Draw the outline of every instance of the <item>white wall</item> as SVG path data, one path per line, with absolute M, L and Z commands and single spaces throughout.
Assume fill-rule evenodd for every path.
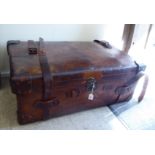
M 106 25 L 77 25 L 79 24 L 75 25 L 70 24 L 70 25 L 65 24 L 59 25 L 55 24 L 51 25 L 44 25 L 46 24 L 38 25 L 34 25 L 29 24 L 25 25 L 0 25 L 0 41 L 1 43 L 5 43 L 7 40 L 12 39 L 26 40 L 31 39 L 38 40 L 38 38 L 39 36 L 44 38 L 45 40 L 60 41 L 76 41 L 81 40 L 85 41 L 90 40 L 90 41 L 94 39 L 95 38 L 100 38 L 103 36 L 104 26 Z
M 61 24 L 57 25 L 58 24 L 47 25 L 43 24 L 39 25 L 39 24 L 35 25 L 27 24 L 23 25 L 17 24 L 19 25 L 7 24 L 8 25 L 3 24 L 5 25 L 0 25 L 0 69 L 4 72 L 9 70 L 8 55 L 7 57 L 6 46 L 6 42 L 9 40 L 27 40 L 31 39 L 34 40 L 38 40 L 39 37 L 43 37 L 45 41 L 92 41 L 95 39 L 103 39 L 108 40 L 111 42 L 113 40 L 117 41 L 120 40 L 121 30 L 122 32 L 122 25 L 124 24 L 118 25 L 114 25 L 108 26 L 110 25 L 94 24 L 75 24 L 77 25 L 69 24 L 64 24 L 66 25 Z

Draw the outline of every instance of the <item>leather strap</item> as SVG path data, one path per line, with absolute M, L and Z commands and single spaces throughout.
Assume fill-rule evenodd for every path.
M 43 98 L 42 96 L 43 101 L 45 101 L 50 100 L 50 96 L 52 88 L 52 76 L 50 70 L 49 63 L 48 65 L 48 60 L 46 54 L 46 52 L 44 50 L 44 40 L 41 38 L 39 38 L 38 49 L 36 43 L 33 41 L 32 40 L 28 41 L 28 46 L 29 54 L 38 54 L 39 58 L 40 65 L 42 73 L 43 83 Z
M 38 52 L 40 64 L 42 72 L 43 77 L 43 81 L 44 85 L 43 84 L 44 89 L 42 90 L 44 90 L 43 95 L 43 100 L 45 100 L 45 101 L 50 99 L 50 96 L 52 88 L 52 76 L 50 70 L 49 63 L 48 65 L 48 60 L 46 54 L 44 50 L 44 46 L 43 39 L 41 38 L 39 38 L 39 45 Z
M 128 82 L 123 86 L 116 89 L 116 91 L 118 95 L 117 101 L 115 102 L 119 102 L 119 100 L 122 94 L 124 93 L 124 94 L 128 92 L 133 89 L 135 84 L 140 80 L 140 78 L 144 77 L 143 87 L 141 92 L 138 98 L 138 102 L 141 102 L 143 99 L 144 98 L 148 83 L 148 79 L 149 80 L 147 75 L 142 71 L 140 72 L 135 76 L 137 77 L 135 77 Z
M 144 75 L 144 80 L 143 87 L 138 99 L 138 102 L 141 102 L 143 99 L 145 95 L 146 90 L 148 85 L 148 81 L 149 81 L 148 75 L 147 75 L 142 72 L 139 73 L 141 74 L 140 77 L 143 77 Z

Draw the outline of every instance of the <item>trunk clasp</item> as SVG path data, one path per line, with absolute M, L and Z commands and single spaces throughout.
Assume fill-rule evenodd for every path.
M 94 91 L 96 87 L 96 82 L 95 78 L 92 77 L 88 79 L 87 84 L 87 91 L 89 92 L 88 96 L 88 100 L 94 100 Z

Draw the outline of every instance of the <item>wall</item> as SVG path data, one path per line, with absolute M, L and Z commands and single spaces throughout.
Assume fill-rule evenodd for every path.
M 132 40 L 132 43 L 129 51 L 129 55 L 133 57 L 135 59 L 140 62 L 143 62 L 145 58 L 143 60 L 143 56 L 141 55 L 145 54 L 145 45 L 148 33 L 148 32 L 150 25 L 151 24 L 136 24 Z
M 95 39 L 104 39 L 110 41 L 115 41 L 112 43 L 116 44 L 115 43 L 120 41 L 120 37 L 122 32 L 122 28 L 123 24 L 119 25 L 112 25 L 92 24 L 75 24 L 77 25 L 70 24 L 66 25 L 68 24 L 62 25 L 64 24 L 56 25 L 58 24 L 48 25 L 43 24 L 39 25 L 40 24 L 36 25 L 26 24 L 22 25 L 18 24 L 19 25 L 14 25 L 10 24 L 8 25 L 2 24 L 4 25 L 0 25 L 0 70 L 3 72 L 7 72 L 9 71 L 9 67 L 8 58 L 6 50 L 6 42 L 9 40 L 27 40 L 31 39 L 34 40 L 38 40 L 39 36 L 44 38 L 44 40 L 53 41 L 91 41 Z

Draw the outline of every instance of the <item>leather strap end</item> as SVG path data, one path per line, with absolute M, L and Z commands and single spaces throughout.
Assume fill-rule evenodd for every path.
M 145 77 L 142 90 L 139 97 L 138 98 L 138 102 L 140 103 L 143 99 L 145 95 L 148 84 L 149 78 L 147 77 L 149 76 L 145 74 L 144 77 L 145 75 L 144 79 Z

